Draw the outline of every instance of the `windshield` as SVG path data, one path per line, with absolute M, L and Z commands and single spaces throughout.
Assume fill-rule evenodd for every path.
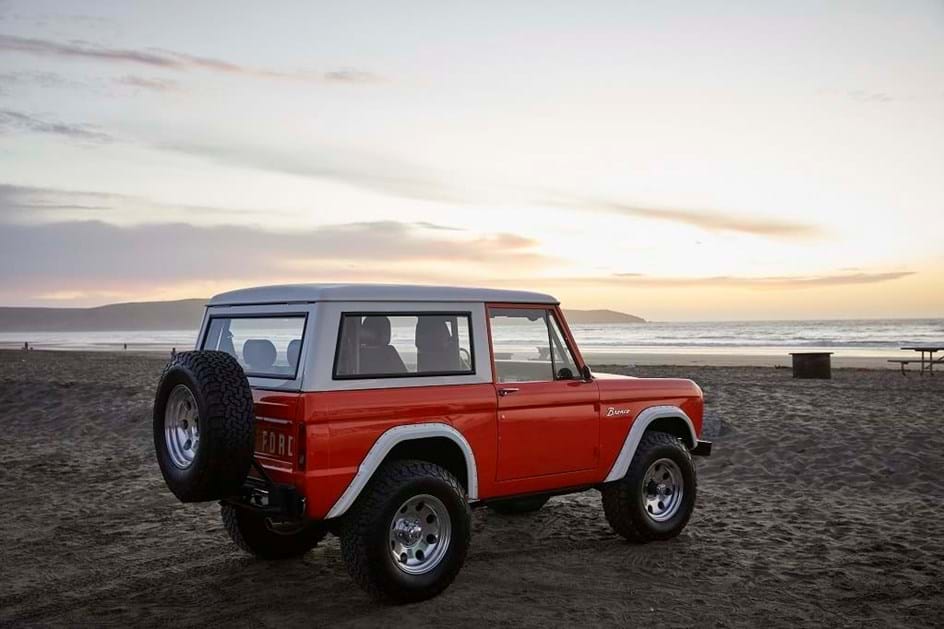
M 287 316 L 211 317 L 201 349 L 223 351 L 235 357 L 248 376 L 296 379 L 306 319 L 304 315 Z

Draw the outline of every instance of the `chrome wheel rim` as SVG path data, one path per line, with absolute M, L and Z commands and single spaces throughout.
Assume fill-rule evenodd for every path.
M 657 522 L 664 522 L 676 515 L 681 507 L 684 495 L 684 481 L 680 467 L 672 459 L 663 458 L 655 461 L 648 469 L 644 477 L 642 485 L 642 494 L 645 511 L 650 519 Z
M 432 495 L 422 494 L 413 497 L 404 502 L 395 513 L 390 524 L 388 544 L 394 564 L 402 571 L 408 574 L 415 575 L 428 573 L 440 564 L 448 551 L 451 535 L 451 520 L 448 511 L 442 501 Z
M 196 401 L 191 391 L 186 385 L 179 384 L 172 390 L 166 405 L 164 421 L 164 427 L 165 441 L 168 454 L 173 464 L 180 469 L 188 469 L 196 456 L 199 446 L 199 413 Z

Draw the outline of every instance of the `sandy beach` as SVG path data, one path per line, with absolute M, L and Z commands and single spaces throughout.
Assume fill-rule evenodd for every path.
M 596 491 L 553 499 L 535 516 L 501 516 L 486 509 L 475 510 L 471 551 L 464 569 L 445 595 L 417 606 L 387 607 L 373 603 L 349 580 L 333 536 L 301 560 L 277 563 L 254 560 L 238 551 L 225 536 L 216 504 L 182 506 L 165 488 L 152 453 L 150 418 L 153 391 L 164 358 L 133 354 L 0 351 L 0 490 L 5 518 L 0 519 L 0 626 L 278 626 L 656 626 L 780 627 L 813 626 L 941 626 L 944 608 L 944 372 L 932 378 L 889 370 L 836 369 L 831 381 L 793 380 L 789 369 L 733 366 L 649 366 L 605 368 L 595 355 L 596 369 L 641 375 L 690 377 L 703 385 L 707 404 L 706 437 L 715 441 L 713 457 L 698 461 L 699 494 L 695 513 L 686 531 L 674 541 L 640 546 L 628 544 L 607 527 Z

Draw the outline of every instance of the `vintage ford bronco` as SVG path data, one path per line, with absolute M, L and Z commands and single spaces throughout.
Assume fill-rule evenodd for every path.
M 691 456 L 709 454 L 711 443 L 699 440 L 703 413 L 703 392 L 689 380 L 638 378 L 590 373 L 554 297 L 532 292 L 421 286 L 316 284 L 251 288 L 217 295 L 207 307 L 195 351 L 177 354 L 162 373 L 154 405 L 153 434 L 160 469 L 170 490 L 183 502 L 220 501 L 224 526 L 238 547 L 264 559 L 301 557 L 331 532 L 339 535 L 342 554 L 352 578 L 370 594 L 391 601 L 417 601 L 440 593 L 453 581 L 464 561 L 470 542 L 470 507 L 486 506 L 506 515 L 540 510 L 550 496 L 595 489 L 601 492 L 604 515 L 617 533 L 637 543 L 676 537 L 690 519 L 696 496 L 696 475 Z

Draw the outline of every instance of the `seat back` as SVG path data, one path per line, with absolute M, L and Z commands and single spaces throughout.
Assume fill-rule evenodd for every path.
M 274 366 L 277 356 L 277 352 L 274 344 L 270 341 L 266 339 L 247 339 L 243 345 L 243 358 L 250 371 L 261 372 L 268 372 Z
M 294 339 L 288 343 L 286 352 L 288 363 L 293 370 L 297 369 L 301 345 L 301 339 Z
M 359 354 L 360 358 L 359 373 L 366 374 L 395 374 L 408 372 L 406 367 L 395 348 L 390 344 L 391 336 L 391 325 L 388 317 L 379 315 L 370 315 L 363 318 L 361 325 Z
M 448 372 L 460 370 L 460 360 L 457 343 L 450 333 L 445 319 L 436 317 L 421 317 L 417 323 L 415 342 L 417 349 L 417 371 L 422 372 Z

